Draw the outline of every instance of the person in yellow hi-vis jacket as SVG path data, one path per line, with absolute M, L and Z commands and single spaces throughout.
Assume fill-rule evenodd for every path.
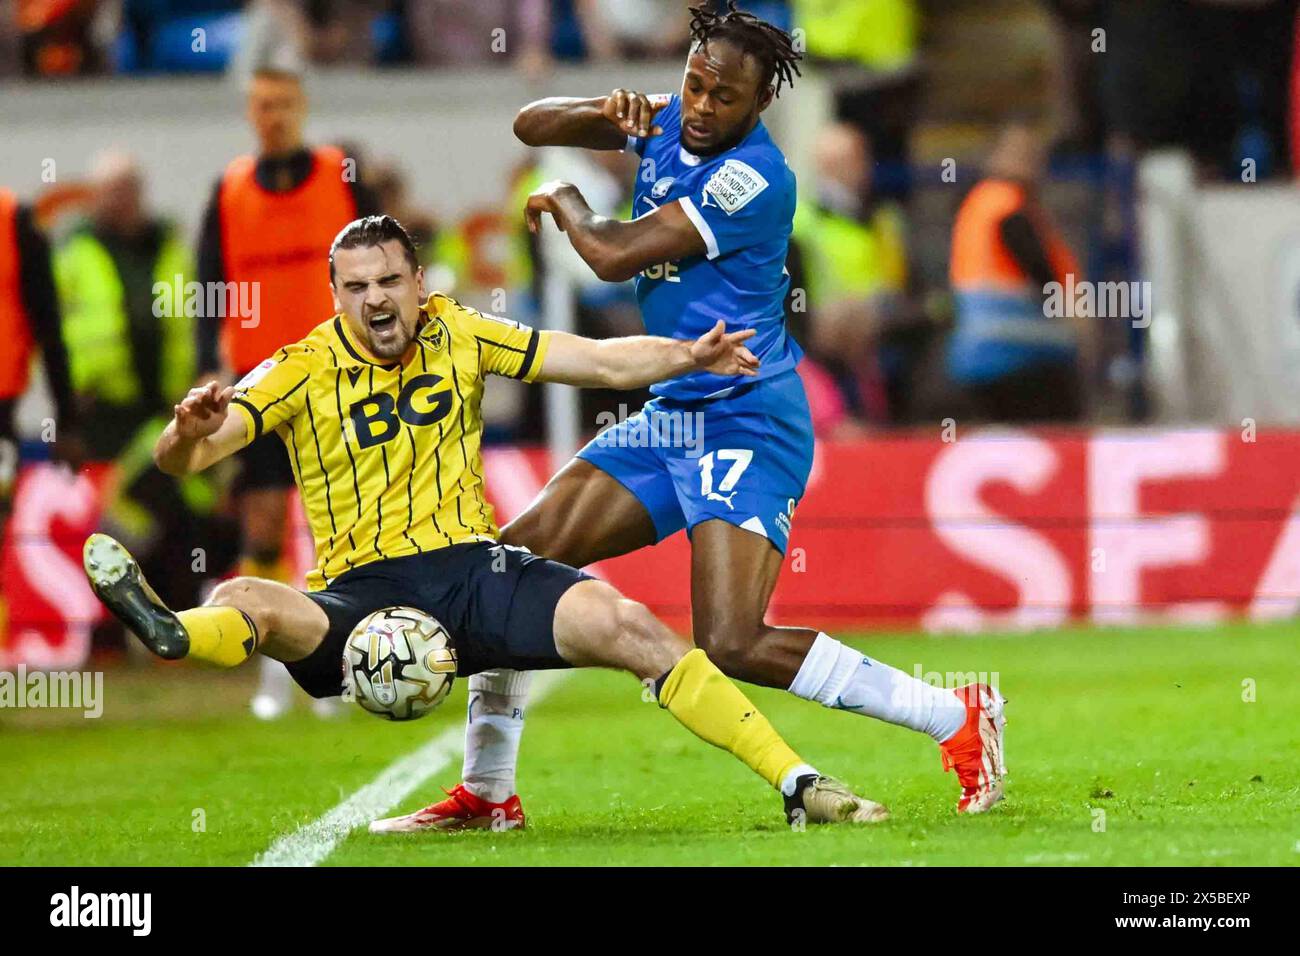
M 195 377 L 195 317 L 187 310 L 187 284 L 194 274 L 193 258 L 177 227 L 150 215 L 145 202 L 143 175 L 133 157 L 113 151 L 101 155 L 92 163 L 89 214 L 59 245 L 54 254 L 54 277 L 63 314 L 62 332 L 88 457 L 115 464 L 105 491 L 105 522 L 141 551 L 152 574 L 165 574 L 169 589 L 196 596 L 204 575 L 193 572 L 192 546 L 199 524 L 207 521 L 215 502 L 215 488 L 207 475 L 176 480 L 153 471 L 148 452 L 168 421 L 173 404 L 187 392 Z M 201 570 L 216 573 L 215 555 L 205 553 Z M 202 538 L 212 538 L 205 524 Z
M 188 389 L 194 379 L 194 317 L 186 315 L 185 283 L 194 275 L 193 259 L 176 227 L 150 216 L 145 206 L 142 174 L 132 157 L 118 153 L 101 155 L 93 165 L 90 215 L 57 248 L 53 264 L 63 315 L 63 339 L 69 356 L 72 384 L 85 425 L 87 452 L 97 459 L 111 459 L 130 443 L 141 426 L 157 415 L 164 414 Z

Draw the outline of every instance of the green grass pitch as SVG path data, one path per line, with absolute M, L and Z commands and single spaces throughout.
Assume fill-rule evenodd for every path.
M 912 732 L 802 702 L 780 692 L 750 689 L 756 701 L 804 758 L 891 806 L 893 820 L 873 828 L 813 827 L 798 833 L 783 824 L 779 799 L 739 763 L 698 741 L 642 696 L 630 676 L 604 672 L 571 673 L 529 712 L 520 774 L 528 831 L 382 837 L 356 829 L 327 856 L 324 865 L 1174 865 L 1300 865 L 1300 696 L 1295 687 L 1300 645 L 1294 624 L 1193 629 L 1071 630 L 1058 633 L 977 637 L 861 636 L 857 646 L 905 671 L 993 671 L 1008 699 L 1008 800 L 983 817 L 957 818 L 955 774 L 941 774 L 936 745 Z M 278 838 L 314 821 L 410 751 L 463 720 L 464 684 L 437 713 L 410 724 L 390 724 L 353 709 L 336 721 L 318 721 L 304 708 L 274 725 L 258 723 L 245 712 L 254 668 L 217 675 L 177 664 L 108 671 L 103 718 L 89 721 L 70 711 L 0 711 L 0 865 L 244 865 Z M 394 810 L 418 808 L 459 778 L 459 755 Z

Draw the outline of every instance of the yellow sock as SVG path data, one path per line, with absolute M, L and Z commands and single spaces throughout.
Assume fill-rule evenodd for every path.
M 178 616 L 190 639 L 189 657 L 209 662 L 224 667 L 234 667 L 248 659 L 256 649 L 258 640 L 255 627 L 246 614 L 237 608 L 226 606 L 206 606 L 178 612 Z
M 731 753 L 778 789 L 786 775 L 804 762 L 786 743 L 743 692 L 712 664 L 702 649 L 696 648 L 686 654 L 669 673 L 659 694 L 660 706 L 668 709 L 676 719 L 700 738 Z

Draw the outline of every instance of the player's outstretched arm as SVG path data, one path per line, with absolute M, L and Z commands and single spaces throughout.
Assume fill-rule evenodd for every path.
M 653 124 L 654 115 L 668 103 L 668 97 L 660 96 L 651 97 L 634 91 L 617 88 L 610 95 L 589 99 L 553 97 L 533 102 L 521 109 L 512 128 L 518 140 L 530 146 L 565 146 L 609 150 L 625 148 L 628 136 L 643 137 L 658 134 L 662 130 Z
M 613 282 L 626 281 L 648 266 L 706 253 L 709 247 L 679 202 L 670 203 L 632 221 L 616 220 L 594 214 L 575 185 L 560 181 L 552 181 L 543 185 L 530 195 L 526 205 L 525 216 L 530 231 L 536 233 L 541 229 L 543 213 L 550 213 L 559 229 L 567 234 L 574 249 L 600 279 Z
M 600 387 L 618 389 L 634 389 L 695 371 L 706 371 L 721 375 L 755 376 L 760 363 L 744 343 L 755 335 L 755 330 L 749 329 L 728 333 L 720 319 L 715 326 L 695 341 L 648 336 L 636 336 L 597 340 L 552 331 L 541 370 L 535 380 L 561 383 L 582 387 Z
M 241 448 L 247 441 L 245 424 L 240 417 L 229 415 L 229 404 L 235 388 L 214 381 L 190 390 L 186 397 L 174 407 L 174 417 L 159 437 L 154 450 L 155 464 L 165 473 L 176 476 L 183 476 L 203 470 Z

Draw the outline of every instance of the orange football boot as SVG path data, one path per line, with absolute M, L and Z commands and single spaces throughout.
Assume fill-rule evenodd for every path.
M 368 826 L 372 833 L 408 833 L 428 831 L 457 831 L 471 829 L 511 830 L 525 828 L 525 817 L 519 798 L 515 795 L 500 803 L 494 803 L 476 796 L 461 783 L 450 790 L 443 789 L 449 795 L 444 800 L 406 815 L 373 821 Z
M 986 811 L 1003 798 L 1003 779 L 1006 774 L 1003 750 L 1004 707 L 1005 701 L 996 690 L 985 684 L 972 684 L 954 689 L 953 693 L 961 699 L 967 708 L 967 722 L 952 737 L 940 744 L 944 772 L 955 768 L 962 788 L 957 808 L 959 813 L 980 813 Z

